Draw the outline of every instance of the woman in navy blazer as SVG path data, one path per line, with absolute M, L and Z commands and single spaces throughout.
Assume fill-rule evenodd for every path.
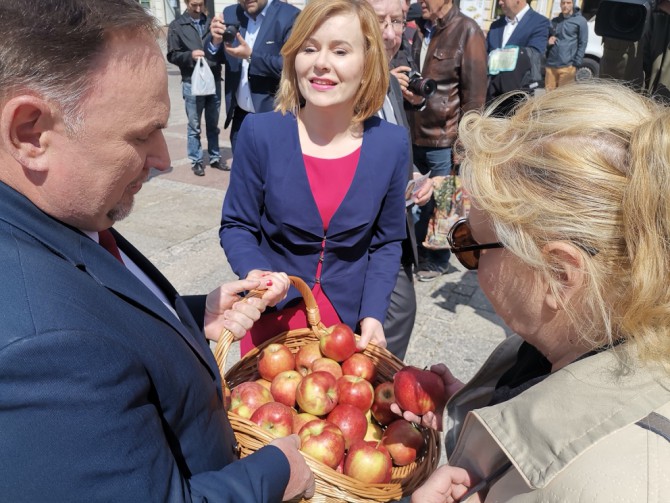
M 382 106 L 388 86 L 388 69 L 376 15 L 365 0 L 315 0 L 307 5 L 297 20 L 291 36 L 283 48 L 284 66 L 277 102 L 277 111 L 247 117 L 240 131 L 230 184 L 224 201 L 220 237 L 227 258 L 235 273 L 242 278 L 260 278 L 274 270 L 300 276 L 314 291 L 320 289 L 324 296 L 319 308 L 326 311 L 333 308 L 340 321 L 361 332 L 360 349 L 370 341 L 386 345 L 382 325 L 396 279 L 405 231 L 405 191 L 409 147 L 405 130 L 381 120 L 374 115 Z M 340 190 L 342 196 L 329 219 L 323 216 L 322 199 L 308 163 L 333 165 L 332 191 Z M 352 172 L 342 188 L 336 181 L 348 168 Z M 278 308 L 300 295 L 295 290 Z M 286 282 L 277 299 L 284 296 L 289 286 Z M 330 183 L 330 172 L 326 172 L 326 181 Z

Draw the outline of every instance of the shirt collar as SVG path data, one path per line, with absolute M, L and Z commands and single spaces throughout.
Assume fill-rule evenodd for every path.
M 513 18 L 504 17 L 506 21 L 509 25 L 509 23 L 515 23 L 513 24 L 519 23 L 525 14 L 530 10 L 530 7 L 527 3 L 526 6 Z

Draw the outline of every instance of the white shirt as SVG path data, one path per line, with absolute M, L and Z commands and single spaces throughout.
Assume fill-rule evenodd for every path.
M 236 92 L 237 106 L 250 113 L 254 113 L 255 111 L 249 86 L 248 74 L 250 61 L 245 58 L 242 63 L 240 84 Z M 244 38 L 245 41 L 253 51 L 254 44 L 263 21 L 266 16 L 267 11 L 273 0 L 269 0 L 264 9 L 257 15 L 255 20 L 250 17 L 245 11 L 244 13 L 249 19 L 246 32 Z
M 513 18 L 505 17 L 506 25 L 503 32 L 502 43 L 501 48 L 505 47 L 512 34 L 523 17 L 530 9 L 529 5 L 528 4 Z
M 146 286 L 179 320 L 179 316 L 168 300 L 166 296 L 158 286 L 119 248 L 119 252 L 126 268 Z M 97 232 L 81 231 L 97 243 L 99 243 L 99 236 Z

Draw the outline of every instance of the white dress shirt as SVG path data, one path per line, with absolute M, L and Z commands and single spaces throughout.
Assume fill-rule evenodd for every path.
M 254 113 L 255 111 L 249 86 L 248 74 L 250 62 L 247 58 L 242 61 L 240 84 L 236 92 L 237 106 L 250 113 Z M 253 52 L 253 48 L 259 31 L 268 9 L 273 0 L 269 0 L 264 9 L 257 15 L 255 20 L 250 17 L 246 12 L 244 13 L 249 19 L 244 39 Z
M 501 48 L 505 47 L 516 27 L 523 17 L 530 9 L 529 5 L 528 4 L 513 18 L 505 17 L 506 25 L 503 32 L 502 43 Z
M 122 251 L 124 250 L 118 249 L 124 264 L 128 270 L 150 290 L 179 320 L 179 316 L 168 300 L 166 296 L 158 286 Z M 97 232 L 81 231 L 97 243 L 99 243 L 99 237 Z

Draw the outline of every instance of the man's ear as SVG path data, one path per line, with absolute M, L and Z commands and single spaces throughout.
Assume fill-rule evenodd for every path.
M 3 107 L 0 113 L 0 140 L 4 146 L 4 150 L 26 169 L 34 171 L 45 171 L 48 165 L 46 153 L 49 143 L 49 135 L 52 131 L 55 123 L 53 111 L 46 101 L 36 96 L 30 95 L 21 95 L 10 99 Z
M 546 244 L 543 248 L 543 253 L 547 258 L 552 267 L 553 283 L 558 285 L 558 290 L 548 287 L 545 293 L 545 303 L 553 310 L 558 310 L 577 294 L 584 284 L 585 277 L 583 257 L 579 249 L 570 243 L 562 241 L 554 241 Z

